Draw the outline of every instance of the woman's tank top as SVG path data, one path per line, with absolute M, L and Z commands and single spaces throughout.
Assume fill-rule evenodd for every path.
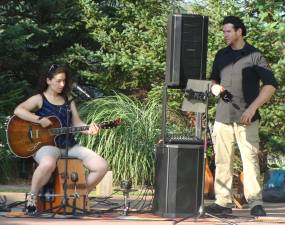
M 41 108 L 35 112 L 36 115 L 45 117 L 48 116 L 56 116 L 60 121 L 63 127 L 71 126 L 71 118 L 72 116 L 69 104 L 68 103 L 67 99 L 66 99 L 64 104 L 62 105 L 55 105 L 49 102 L 46 97 L 42 93 L 41 95 L 43 99 L 43 103 Z M 67 142 L 68 147 L 73 147 L 76 143 L 75 139 L 73 134 L 69 134 L 68 140 L 66 140 L 66 136 L 67 135 L 63 134 L 58 136 L 55 140 L 56 144 L 57 147 L 61 148 L 65 148 Z M 67 113 L 69 113 L 68 117 L 70 121 L 67 121 Z

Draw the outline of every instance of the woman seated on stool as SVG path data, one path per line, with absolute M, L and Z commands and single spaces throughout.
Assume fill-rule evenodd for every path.
M 15 115 L 24 120 L 35 123 L 39 123 L 42 127 L 46 127 L 50 126 L 52 122 L 46 117 L 51 116 L 56 116 L 60 120 L 63 127 L 70 126 L 82 126 L 86 125 L 80 118 L 74 101 L 70 100 L 70 95 L 71 83 L 70 74 L 64 66 L 52 64 L 46 74 L 39 79 L 39 94 L 34 95 L 18 105 L 14 112 Z M 42 146 L 33 156 L 38 165 L 33 174 L 30 193 L 29 192 L 27 199 L 27 212 L 33 215 L 36 211 L 36 205 L 35 201 L 40 189 L 47 183 L 56 167 L 57 161 L 61 155 L 65 155 L 66 144 L 69 147 L 68 156 L 74 157 L 82 160 L 85 167 L 89 170 L 89 174 L 87 178 L 87 190 L 89 192 L 99 183 L 106 173 L 108 169 L 108 165 L 105 159 L 104 159 L 93 151 L 81 145 L 77 144 L 72 134 L 70 134 L 67 141 L 65 134 L 56 137 L 56 146 Z M 85 134 L 95 135 L 99 132 L 99 128 L 95 123 L 91 123 L 88 131 L 84 131 Z M 68 125 L 67 123 L 67 119 L 69 119 Z

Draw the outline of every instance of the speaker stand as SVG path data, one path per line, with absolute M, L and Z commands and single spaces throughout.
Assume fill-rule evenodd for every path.
M 162 92 L 163 97 L 162 102 L 162 117 L 161 140 L 161 144 L 165 144 L 166 142 L 166 131 L 167 115 L 167 109 L 168 93 L 168 88 L 166 83 L 164 83 L 163 90 L 163 94 Z
M 198 214 L 195 219 L 196 220 L 201 217 L 204 216 L 208 216 L 216 219 L 222 222 L 232 225 L 237 225 L 237 224 L 222 218 L 216 216 L 209 213 L 205 212 L 204 205 L 204 195 L 205 177 L 206 157 L 207 157 L 208 141 L 207 135 L 208 125 L 208 112 L 209 94 L 210 92 L 209 85 L 208 83 L 207 87 L 205 103 L 205 119 L 206 125 L 205 123 L 204 140 L 203 158 L 202 175 L 202 183 L 201 200 L 201 204 L 199 208 Z M 188 216 L 176 221 L 174 221 L 174 225 L 186 220 L 187 219 L 191 217 L 192 216 Z

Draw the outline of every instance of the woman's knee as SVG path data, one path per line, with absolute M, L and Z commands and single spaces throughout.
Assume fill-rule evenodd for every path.
M 88 161 L 88 163 L 87 168 L 92 172 L 98 172 L 102 174 L 106 174 L 109 168 L 108 162 L 104 159 L 103 158 L 97 159 L 99 158 L 95 158 Z
M 39 167 L 42 171 L 43 170 L 47 172 L 51 172 L 55 170 L 54 169 L 56 168 L 56 162 L 58 162 L 54 159 L 52 158 L 46 158 L 42 160 L 41 161 L 39 165 Z
M 105 175 L 109 169 L 109 167 L 108 162 L 104 159 L 103 158 L 102 167 L 102 173 L 103 171 Z
M 108 170 L 109 166 L 106 160 L 102 158 L 98 163 L 97 166 L 98 164 L 97 171 L 103 174 L 106 174 Z

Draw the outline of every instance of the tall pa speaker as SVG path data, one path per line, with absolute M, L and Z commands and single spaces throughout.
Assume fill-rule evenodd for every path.
M 157 145 L 156 150 L 155 186 L 155 194 L 153 204 L 153 213 L 165 217 L 176 217 L 197 215 L 201 204 L 202 179 L 203 161 L 203 145 L 183 144 L 166 144 L 164 145 Z
M 187 83 L 187 79 L 206 79 L 207 44 L 208 34 L 208 17 L 204 16 L 188 14 L 182 14 L 180 15 L 173 15 L 169 17 L 168 22 L 167 47 L 166 66 L 166 85 L 171 88 L 185 88 Z

